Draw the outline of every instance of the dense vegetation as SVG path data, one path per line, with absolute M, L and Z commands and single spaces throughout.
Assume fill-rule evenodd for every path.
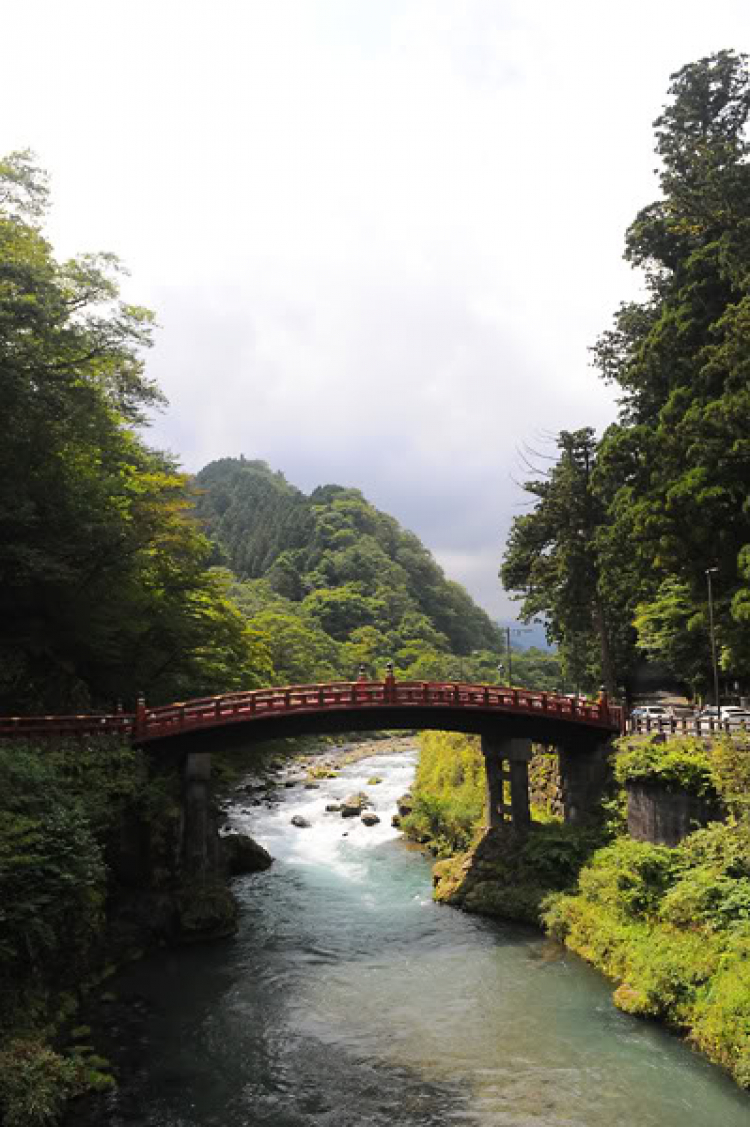
M 126 826 L 141 826 L 139 836 L 149 835 L 150 869 L 136 874 L 141 894 L 148 889 L 157 897 L 174 879 L 174 833 L 179 822 L 178 777 L 150 778 L 144 754 L 125 743 L 111 738 L 40 747 L 32 744 L 0 744 L 0 997 L 0 1120 L 9 1127 L 27 1127 L 51 1121 L 68 1096 L 85 1090 L 105 1088 L 113 1083 L 106 1064 L 82 1038 L 76 1045 L 74 1016 L 81 997 L 106 970 L 107 962 L 133 956 L 147 931 L 129 926 L 114 934 L 111 909 L 123 876 L 118 863 Z M 50 1039 L 56 1040 L 63 1053 L 51 1048 Z
M 592 685 L 602 678 L 611 690 L 629 682 L 643 657 L 660 662 L 692 692 L 705 692 L 711 676 L 706 570 L 718 567 L 714 585 L 716 624 L 721 667 L 727 677 L 747 684 L 750 668 L 750 497 L 747 486 L 750 463 L 750 267 L 750 169 L 747 124 L 750 113 L 750 74 L 746 56 L 724 51 L 683 68 L 672 77 L 671 100 L 655 123 L 662 196 L 641 210 L 627 232 L 625 258 L 642 273 L 646 297 L 623 305 L 592 351 L 600 375 L 620 391 L 620 416 L 598 441 L 590 428 L 559 434 L 557 460 L 551 471 L 525 484 L 537 507 L 514 521 L 501 573 L 506 587 L 519 593 L 525 618 L 545 614 L 551 638 L 558 642 L 568 675 L 576 682 Z
M 728 813 L 727 823 L 714 823 L 693 833 L 674 849 L 622 837 L 596 854 L 581 871 L 576 892 L 550 899 L 544 917 L 551 932 L 618 982 L 614 1000 L 626 1011 L 661 1018 L 677 1028 L 712 1059 L 725 1066 L 741 1084 L 750 1088 L 750 972 L 747 955 L 750 948 L 750 746 L 746 740 L 724 738 L 702 751 L 691 741 L 630 747 L 619 770 L 621 777 L 676 785 L 674 779 L 685 771 L 687 784 L 700 793 L 718 793 Z

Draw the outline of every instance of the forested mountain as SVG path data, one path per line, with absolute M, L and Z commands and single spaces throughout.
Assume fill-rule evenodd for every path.
M 714 613 L 720 665 L 729 684 L 750 685 L 750 188 L 750 74 L 747 57 L 724 51 L 684 67 L 672 77 L 669 103 L 655 123 L 662 195 L 639 212 L 627 233 L 625 257 L 643 274 L 646 297 L 623 305 L 593 350 L 599 373 L 620 392 L 620 416 L 598 442 L 591 429 L 559 434 L 557 465 L 525 486 L 536 499 L 536 509 L 514 521 L 501 574 L 507 588 L 519 592 L 525 617 L 544 613 L 569 670 L 585 670 L 592 683 L 602 676 L 611 688 L 626 681 L 644 656 L 662 662 L 691 690 L 704 692 L 712 680 L 707 572 L 713 575 Z
M 236 578 L 224 573 L 228 593 L 249 617 L 251 625 L 269 637 L 275 667 L 291 681 L 328 674 L 353 677 L 362 664 L 370 674 L 381 673 L 387 661 L 392 659 L 399 675 L 417 678 L 443 677 L 495 679 L 506 641 L 498 628 L 460 585 L 448 579 L 416 535 L 401 528 L 394 518 L 374 508 L 357 489 L 325 484 L 306 496 L 262 462 L 227 458 L 210 464 L 197 475 L 196 514 L 215 543 L 222 561 Z

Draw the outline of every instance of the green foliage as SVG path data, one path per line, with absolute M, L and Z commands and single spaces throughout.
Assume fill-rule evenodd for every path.
M 710 751 L 701 739 L 686 737 L 660 742 L 657 736 L 647 737 L 625 737 L 618 741 L 619 752 L 615 761 L 615 773 L 618 781 L 623 784 L 629 781 L 644 783 L 654 783 L 700 796 L 717 797 Z
M 666 847 L 623 838 L 597 852 L 589 865 L 580 875 L 579 888 L 582 896 L 588 901 L 601 904 L 626 917 L 638 917 L 652 913 L 663 895 L 675 880 L 676 860 L 673 851 Z
M 56 1122 L 70 1096 L 82 1090 L 80 1066 L 73 1060 L 64 1058 L 37 1040 L 14 1040 L 0 1052 L 0 1108 L 4 1127 L 43 1127 Z
M 4 999 L 0 1015 L 0 1040 L 14 1030 L 36 1028 L 55 1015 L 60 997 L 68 990 L 72 997 L 100 960 L 106 924 L 105 906 L 117 887 L 117 866 L 123 825 L 138 824 L 148 831 L 150 873 L 143 872 L 142 881 L 157 885 L 157 865 L 173 866 L 166 876 L 174 880 L 171 830 L 175 805 L 176 775 L 151 777 L 144 753 L 112 737 L 49 745 L 0 742 L 0 991 Z
M 728 1069 L 739 1083 L 750 1087 L 750 978 L 748 955 L 750 940 L 750 834 L 746 822 L 715 823 L 692 834 L 674 849 L 622 839 L 596 852 L 580 873 L 577 892 L 549 898 L 543 916 L 552 933 L 619 983 L 614 999 L 627 1012 L 658 1017 L 681 1029 L 708 1056 Z
M 19 1012 L 13 1002 L 24 1008 L 24 993 L 16 988 L 35 979 L 42 984 L 54 978 L 65 964 L 66 973 L 80 973 L 102 929 L 105 888 L 105 872 L 102 849 L 94 835 L 80 800 L 66 788 L 60 774 L 34 747 L 0 744 L 0 919 L 2 923 L 0 946 L 0 980 L 6 1001 L 0 1019 L 0 1033 L 4 1022 L 18 1020 Z
M 537 500 L 535 510 L 513 520 L 501 572 L 504 585 L 523 599 L 522 616 L 525 622 L 542 613 L 545 617 L 549 637 L 559 644 L 566 676 L 575 686 L 595 690 L 603 678 L 610 692 L 614 692 L 615 680 L 612 653 L 614 634 L 603 600 L 597 533 L 607 519 L 605 504 L 592 482 L 596 456 L 596 440 L 590 427 L 573 433 L 561 432 L 557 440 L 560 458 L 544 477 L 524 483 L 524 490 Z
M 727 735 L 713 738 L 711 745 L 711 762 L 714 784 L 724 806 L 738 821 L 740 830 L 745 832 L 750 822 L 750 735 L 743 733 L 733 733 L 731 737 Z
M 428 837 L 435 852 L 442 857 L 467 848 L 482 819 L 484 806 L 484 764 L 478 737 L 468 737 L 457 733 L 439 732 L 423 732 L 420 737 L 420 758 L 413 790 L 414 798 L 413 812 L 402 820 L 402 827 L 407 834 L 418 838 Z

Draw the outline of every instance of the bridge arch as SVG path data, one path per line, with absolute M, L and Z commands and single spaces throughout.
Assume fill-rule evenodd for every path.
M 142 698 L 133 713 L 98 715 L 0 718 L 0 738 L 101 734 L 123 734 L 155 756 L 180 763 L 183 776 L 186 823 L 197 828 L 185 836 L 196 843 L 196 857 L 205 846 L 212 749 L 218 740 L 246 745 L 278 737 L 385 729 L 454 731 L 481 735 L 486 772 L 487 823 L 490 827 L 509 820 L 519 832 L 529 825 L 528 765 L 532 742 L 554 747 L 559 754 L 566 819 L 582 821 L 601 791 L 605 773 L 605 746 L 622 729 L 622 710 L 610 706 L 605 696 L 594 702 L 521 688 L 463 683 L 397 681 L 391 674 L 382 681 L 333 682 L 236 692 L 149 708 Z M 509 783 L 510 804 L 503 800 Z

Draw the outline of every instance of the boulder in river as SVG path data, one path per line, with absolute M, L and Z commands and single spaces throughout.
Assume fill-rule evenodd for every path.
M 325 810 L 330 813 L 337 813 L 341 812 L 342 808 L 341 804 L 333 802 L 326 805 Z
M 224 867 L 230 876 L 235 876 L 267 869 L 272 864 L 273 859 L 266 849 L 260 845 L 248 835 L 236 832 L 231 832 L 220 837 L 221 858 Z
M 396 804 L 398 813 L 401 817 L 403 817 L 413 812 L 413 798 L 410 793 L 406 793 L 398 799 Z
M 297 814 L 291 818 L 291 824 L 299 828 L 310 828 L 311 824 L 308 820 L 301 815 Z
M 341 806 L 341 814 L 344 818 L 360 816 L 365 809 L 371 805 L 369 798 L 363 791 L 346 798 Z
M 362 812 L 361 819 L 362 823 L 367 826 L 374 826 L 380 822 L 379 816 L 373 812 Z

